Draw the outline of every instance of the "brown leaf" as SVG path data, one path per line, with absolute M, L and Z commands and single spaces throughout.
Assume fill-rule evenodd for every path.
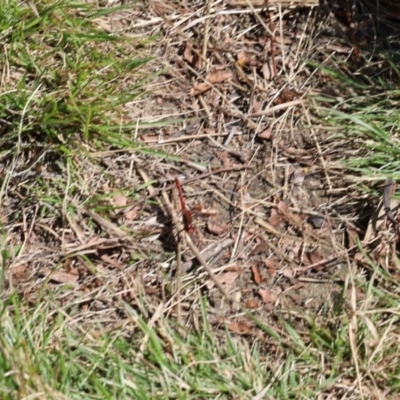
M 265 129 L 260 133 L 257 136 L 262 139 L 270 140 L 272 135 L 271 128 L 272 127 L 268 127 Z
M 277 301 L 278 297 L 277 295 L 270 290 L 268 289 L 259 289 L 258 293 L 262 299 L 262 301 L 266 304 L 270 303 L 274 303 Z
M 255 264 L 254 263 L 251 267 L 252 272 L 253 274 L 253 278 L 256 284 L 259 285 L 262 283 L 263 279 L 260 273 L 258 266 Z
M 241 334 L 249 334 L 253 333 L 253 329 L 252 326 L 240 321 L 234 322 L 226 321 L 226 325 L 229 330 L 234 333 Z
M 277 206 L 278 210 L 282 212 L 284 215 L 289 214 L 290 210 L 289 209 L 289 205 L 285 202 L 283 201 L 279 201 Z
M 255 309 L 259 307 L 259 305 L 258 301 L 254 298 L 251 298 L 247 300 L 245 304 L 245 307 L 249 309 Z
M 113 201 L 115 205 L 115 206 L 120 207 L 125 207 L 127 203 L 127 198 L 121 193 L 117 193 L 113 195 Z
M 215 151 L 216 156 L 221 160 L 224 166 L 228 167 L 232 166 L 232 161 L 228 152 L 226 151 Z
M 39 274 L 45 276 L 50 275 L 50 280 L 55 282 L 58 283 L 75 283 L 79 280 L 79 275 L 75 274 L 61 272 L 57 271 L 53 271 L 53 273 L 50 269 L 44 268 L 42 268 L 39 272 Z
M 216 83 L 220 83 L 232 77 L 232 73 L 230 71 L 220 70 L 215 70 L 208 75 L 206 79 L 211 83 L 215 84 Z
M 347 234 L 348 234 L 348 238 L 349 244 L 348 242 L 348 247 L 352 247 L 356 245 L 357 240 L 359 237 L 358 233 L 356 230 L 349 226 L 346 226 Z
M 364 254 L 357 252 L 354 256 L 354 260 L 358 262 L 363 263 L 367 261 L 367 260 Z
M 271 62 L 264 63 L 261 69 L 261 73 L 263 74 L 264 79 L 268 81 L 272 79 L 275 75 L 273 65 L 274 64 L 270 61 Z
M 12 268 L 12 270 L 13 276 L 19 280 L 23 278 L 25 275 L 27 269 L 27 265 L 25 264 L 21 264 Z
M 278 268 L 279 268 L 279 264 L 277 260 L 269 259 L 265 259 L 264 262 L 264 264 L 268 270 L 269 273 L 275 273 Z
M 136 219 L 138 215 L 139 211 L 139 209 L 138 208 L 134 208 L 128 211 L 124 214 L 127 221 L 132 221 Z
M 255 63 L 257 61 L 253 59 L 252 58 L 252 54 L 248 52 L 244 51 L 240 51 L 242 52 L 237 53 L 237 64 L 241 67 L 245 66 L 246 65 L 251 65 Z
M 284 268 L 282 271 L 282 275 L 288 279 L 293 279 L 295 275 L 292 269 L 290 268 Z
M 212 87 L 211 84 L 215 84 L 224 82 L 226 80 L 231 78 L 232 77 L 232 73 L 228 71 L 221 70 L 217 70 L 212 72 L 206 77 L 207 82 L 203 82 L 197 85 L 190 90 L 190 94 L 193 96 L 203 93 L 208 90 Z
M 261 253 L 265 253 L 269 248 L 269 246 L 267 242 L 263 242 L 259 244 L 250 252 L 250 256 L 256 255 Z
M 192 64 L 193 60 L 193 55 L 192 50 L 190 46 L 186 45 L 185 48 L 183 55 L 183 59 L 189 63 L 190 64 Z
M 305 177 L 306 176 L 304 168 L 296 168 L 292 175 L 291 180 L 292 183 L 299 186 L 303 185 Z
M 278 212 L 277 212 L 276 208 L 272 208 L 271 211 L 271 215 L 267 218 L 268 223 L 274 227 L 276 227 L 280 225 L 282 221 L 282 219 Z
M 239 275 L 239 272 L 231 271 L 219 275 L 216 277 L 221 284 L 224 285 L 229 285 L 233 283 Z M 209 290 L 215 286 L 215 284 L 213 281 L 209 280 L 206 284 L 207 289 Z
M 228 224 L 224 223 L 218 223 L 215 221 L 209 220 L 207 223 L 207 228 L 209 232 L 214 234 L 218 236 L 222 235 L 226 233 L 229 227 Z
M 319 254 L 315 252 L 306 252 L 304 255 L 304 257 L 302 259 L 303 264 L 306 265 L 311 265 L 319 262 L 323 260 L 323 257 Z
M 259 112 L 262 104 L 262 102 L 258 100 L 254 99 L 252 105 L 252 110 L 250 110 L 254 113 L 255 113 Z

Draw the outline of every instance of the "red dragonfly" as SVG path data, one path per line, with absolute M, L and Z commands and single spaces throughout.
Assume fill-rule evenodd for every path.
M 192 215 L 191 211 L 186 208 L 186 206 L 184 198 L 181 184 L 178 178 L 176 176 L 175 181 L 176 187 L 178 191 L 180 202 L 183 221 L 185 231 L 189 234 L 193 234 L 195 230 L 195 227 L 192 222 Z

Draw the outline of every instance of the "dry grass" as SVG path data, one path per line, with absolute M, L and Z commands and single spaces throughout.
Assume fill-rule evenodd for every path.
M 388 165 L 398 156 L 394 148 L 398 127 L 395 111 L 383 117 L 385 105 L 397 102 L 398 93 L 381 94 L 399 79 L 392 52 L 398 48 L 398 35 L 384 8 L 372 30 L 367 18 L 372 2 L 359 4 L 355 32 L 348 34 L 346 17 L 336 8 L 238 8 L 218 2 L 150 2 L 148 7 L 132 3 L 108 13 L 103 5 L 94 16 L 90 8 L 76 8 L 76 14 L 59 2 L 54 13 L 45 9 L 51 2 L 38 3 L 25 23 L 33 20 L 36 12 L 52 21 L 33 34 L 25 55 L 35 69 L 16 63 L 10 52 L 2 64 L 4 94 L 24 84 L 24 97 L 8 97 L 9 105 L 2 108 L 4 128 L 2 162 L 5 171 L 1 194 L 3 233 L 1 251 L 4 268 L 1 357 L 3 378 L 12 370 L 3 398 L 54 398 L 87 396 L 91 398 L 314 398 L 323 399 L 396 398 L 398 390 L 398 266 L 396 233 L 378 204 L 382 192 L 378 184 L 396 173 Z M 183 228 L 173 179 L 182 177 L 187 206 L 192 210 L 196 231 L 189 237 Z M 367 41 L 382 28 L 392 33 L 386 43 L 377 39 L 372 50 Z M 75 40 L 76 48 L 58 47 L 65 29 Z M 40 60 L 34 50 L 37 44 L 55 49 Z M 52 27 L 68 15 L 70 23 L 57 35 Z M 359 63 L 352 41 L 359 45 L 364 62 Z M 80 15 L 85 15 L 90 24 L 79 26 Z M 366 110 L 373 111 L 376 118 L 368 121 Z M 42 39 L 45 31 L 53 40 Z

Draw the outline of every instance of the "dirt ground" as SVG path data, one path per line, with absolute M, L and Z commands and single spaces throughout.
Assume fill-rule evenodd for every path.
M 14 243 L 23 238 L 25 253 L 13 270 L 13 282 L 28 301 L 35 302 L 41 294 L 39 287 L 45 280 L 50 288 L 68 282 L 73 287 L 56 301 L 84 309 L 89 307 L 98 322 L 96 311 L 108 310 L 101 318 L 106 326 L 117 326 L 125 316 L 111 298 L 119 296 L 146 315 L 156 310 L 160 301 L 169 305 L 169 315 L 180 319 L 183 324 L 197 329 L 200 311 L 198 292 L 207 294 L 210 304 L 210 320 L 215 326 L 228 327 L 232 332 L 252 336 L 260 334 L 241 308 L 249 309 L 269 325 L 282 314 L 293 320 L 300 332 L 306 313 L 324 316 L 334 308 L 347 286 L 345 276 L 357 253 L 355 238 L 366 239 L 377 249 L 381 240 L 367 231 L 370 219 L 380 200 L 360 190 L 358 174 L 346 171 L 342 161 L 364 153 L 348 137 L 322 121 L 323 107 L 356 94 L 353 88 L 336 80 L 327 72 L 315 66 L 348 68 L 355 54 L 345 15 L 340 7 L 271 7 L 267 10 L 221 3 L 185 3 L 150 1 L 147 7 L 122 11 L 98 22 L 117 33 L 129 31 L 139 41 L 143 41 L 154 59 L 147 65 L 156 75 L 146 88 L 152 95 L 126 105 L 126 120 L 138 121 L 138 129 L 131 132 L 140 145 L 131 151 L 111 148 L 102 152 L 92 151 L 90 160 L 82 157 L 77 174 L 82 177 L 78 194 L 74 201 L 77 212 L 38 223 L 39 207 L 32 202 L 24 205 L 22 213 L 15 216 Z M 175 177 L 181 179 L 187 208 L 192 212 L 194 231 L 190 236 L 194 246 L 202 253 L 206 263 L 231 299 L 226 299 L 187 242 L 187 234 L 179 234 L 182 208 L 175 187 Z M 34 177 L 12 178 L 8 189 L 16 195 L 5 204 L 11 210 L 24 199 L 24 187 L 35 181 Z M 390 247 L 393 236 L 392 227 L 381 213 L 379 218 Z M 37 280 L 27 279 L 27 265 Z M 366 67 L 359 67 L 358 74 L 367 73 Z M 49 277 L 51 267 L 58 271 Z M 81 323 L 90 324 L 91 317 Z M 44 158 L 51 162 L 51 153 Z

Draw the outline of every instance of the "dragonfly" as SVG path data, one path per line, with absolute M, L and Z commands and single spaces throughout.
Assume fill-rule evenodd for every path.
M 191 210 L 187 209 L 184 198 L 181 184 L 178 178 L 176 176 L 175 180 L 175 184 L 178 192 L 181 208 L 182 217 L 185 231 L 189 234 L 193 234 L 195 230 L 195 227 L 192 222 L 192 215 Z

